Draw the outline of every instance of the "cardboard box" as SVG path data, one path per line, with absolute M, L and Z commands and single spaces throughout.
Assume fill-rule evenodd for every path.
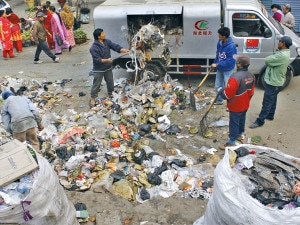
M 28 173 L 38 168 L 38 165 L 33 157 L 28 150 L 26 145 L 17 140 L 13 140 L 1 146 L 0 147 L 0 187 L 10 183 L 14 181 Z

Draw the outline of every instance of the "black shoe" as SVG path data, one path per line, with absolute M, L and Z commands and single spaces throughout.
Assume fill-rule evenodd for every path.
M 256 122 L 255 122 L 253 123 L 250 125 L 249 124 L 249 128 L 253 129 L 259 127 L 263 125 L 260 125 Z
M 270 120 L 270 121 L 274 120 L 274 117 L 267 117 L 266 120 Z
M 55 55 L 61 55 L 63 53 L 61 52 L 59 53 L 55 53 Z
M 69 52 L 71 52 L 72 48 L 71 44 L 69 47 Z

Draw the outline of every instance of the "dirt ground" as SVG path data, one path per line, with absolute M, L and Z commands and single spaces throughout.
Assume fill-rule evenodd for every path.
M 137 225 L 141 224 L 162 225 L 172 224 L 176 225 L 191 224 L 197 219 L 204 214 L 207 201 L 198 199 L 184 198 L 175 196 L 165 199 L 153 199 L 142 204 L 129 201 L 109 193 L 95 193 L 91 190 L 83 192 L 66 191 L 67 196 L 74 203 L 81 202 L 86 204 L 89 215 L 97 218 L 97 222 L 89 222 L 85 224 L 98 224 L 107 225 L 128 224 Z M 82 26 L 83 30 L 87 31 L 89 39 L 87 43 L 77 46 L 70 53 L 65 50 L 61 56 L 61 63 L 54 63 L 45 54 L 41 53 L 41 59 L 45 63 L 37 65 L 32 64 L 35 50 L 35 46 L 24 48 L 23 53 L 16 53 L 16 58 L 8 60 L 0 59 L 1 77 L 7 76 L 21 78 L 53 81 L 64 79 L 73 79 L 65 86 L 63 91 L 67 91 L 74 96 L 61 102 L 52 110 L 63 115 L 65 110 L 72 108 L 77 112 L 89 111 L 88 105 L 90 86 L 92 79 L 87 75 L 91 67 L 91 58 L 88 50 L 92 42 L 93 22 Z M 246 128 L 246 141 L 248 137 L 260 136 L 263 140 L 257 144 L 277 149 L 296 157 L 300 157 L 300 142 L 297 137 L 300 125 L 298 117 L 300 108 L 299 90 L 300 76 L 293 78 L 291 85 L 279 95 L 275 121 L 267 121 L 264 126 L 253 130 Z M 163 136 L 168 142 L 152 141 L 149 145 L 162 155 L 168 155 L 171 149 L 177 148 L 183 153 L 192 156 L 196 161 L 202 153 L 199 149 L 204 146 L 217 148 L 226 142 L 228 127 L 210 129 L 213 133 L 212 138 L 204 138 L 197 134 L 192 137 L 181 139 L 177 139 L 171 135 Z M 206 110 L 193 111 L 188 105 L 184 111 L 174 110 L 170 116 L 171 124 L 176 124 L 182 128 L 182 134 L 189 134 L 186 125 L 192 125 L 197 126 Z M 263 94 L 262 89 L 256 88 L 247 117 L 247 126 L 254 121 L 260 110 Z M 221 106 L 215 106 L 209 114 L 209 121 L 214 121 L 224 116 L 228 116 L 225 105 Z M 208 156 L 207 161 L 215 164 L 221 159 L 224 153 L 218 149 L 215 155 Z M 205 83 L 203 89 L 212 89 L 214 78 L 210 77 Z M 115 70 L 115 78 L 127 76 L 126 71 L 122 70 Z M 201 81 L 201 77 L 193 77 L 191 82 L 194 88 Z M 187 89 L 187 77 L 176 77 L 183 85 Z M 101 97 L 106 95 L 105 85 L 99 96 Z M 77 96 L 79 92 L 83 92 L 87 95 L 83 97 Z

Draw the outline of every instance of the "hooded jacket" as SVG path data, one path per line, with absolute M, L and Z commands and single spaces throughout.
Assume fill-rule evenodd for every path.
M 227 41 L 223 45 L 222 41 L 218 41 L 217 46 L 216 59 L 215 57 L 214 63 L 217 63 L 217 70 L 223 72 L 230 71 L 234 69 L 236 61 L 235 60 L 233 57 L 233 55 L 237 54 L 237 51 L 236 46 L 231 37 L 229 37 Z

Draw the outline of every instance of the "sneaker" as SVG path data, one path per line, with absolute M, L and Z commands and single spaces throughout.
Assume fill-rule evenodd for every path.
M 63 53 L 61 52 L 59 53 L 55 53 L 55 55 L 61 55 Z
M 113 98 L 113 94 L 112 93 L 108 93 L 108 98 Z
M 263 125 L 260 125 L 256 122 L 255 122 L 253 123 L 250 125 L 249 124 L 249 128 L 253 129 L 259 127 Z
M 273 119 L 274 121 L 274 117 L 267 117 L 266 120 L 272 121 Z
M 219 146 L 220 151 L 221 150 L 225 150 L 226 147 L 229 147 L 236 146 L 236 144 L 231 144 L 227 142 L 228 143 L 223 144 L 225 145 Z
M 217 101 L 213 104 L 216 105 L 223 105 L 223 102 L 221 101 Z
M 55 62 L 59 62 L 60 58 L 58 57 L 56 57 L 54 61 Z
M 34 64 L 39 64 L 43 63 L 43 61 L 39 60 L 38 61 L 34 61 Z

